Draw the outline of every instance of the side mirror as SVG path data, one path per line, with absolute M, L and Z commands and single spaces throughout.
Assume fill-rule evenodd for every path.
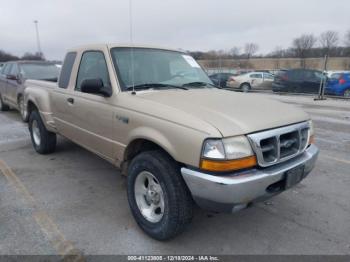
M 19 80 L 19 77 L 15 75 L 8 75 L 5 77 L 9 80 Z
M 80 88 L 81 92 L 85 93 L 96 94 L 100 94 L 106 97 L 110 97 L 112 94 L 111 88 L 107 87 L 104 86 L 103 83 L 102 79 L 98 78 L 94 79 L 85 79 L 81 84 Z

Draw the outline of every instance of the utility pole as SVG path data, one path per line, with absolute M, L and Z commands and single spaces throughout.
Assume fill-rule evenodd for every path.
M 324 58 L 324 65 L 322 77 L 320 84 L 319 93 L 317 98 L 314 98 L 315 101 L 322 100 L 326 100 L 326 98 L 324 96 L 325 87 L 327 79 L 326 71 L 327 71 L 328 58 L 328 54 L 326 54 Z
M 41 59 L 42 57 L 43 59 L 43 54 L 41 48 L 39 33 L 38 24 L 39 23 L 38 20 L 34 20 L 34 21 L 36 32 L 37 43 L 38 53 Z

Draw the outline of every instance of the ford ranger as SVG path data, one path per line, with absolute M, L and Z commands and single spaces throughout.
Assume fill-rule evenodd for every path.
M 29 80 L 25 91 L 25 107 L 29 116 L 29 128 L 34 149 L 41 154 L 54 153 L 57 135 L 63 136 L 112 163 L 127 177 L 127 197 L 132 214 L 139 226 L 150 236 L 159 240 L 169 239 L 182 232 L 191 221 L 194 203 L 207 210 L 219 212 L 235 212 L 276 195 L 294 186 L 303 180 L 313 168 L 319 152 L 314 143 L 314 128 L 309 116 L 302 111 L 289 105 L 255 95 L 222 90 L 214 85 L 197 62 L 186 53 L 180 51 L 153 47 L 120 45 L 90 45 L 69 50 L 64 60 L 58 83 Z

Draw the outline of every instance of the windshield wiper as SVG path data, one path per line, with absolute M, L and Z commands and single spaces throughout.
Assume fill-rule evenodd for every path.
M 182 85 L 182 87 L 204 87 L 209 86 L 221 89 L 223 88 L 219 87 L 218 87 L 212 84 L 206 82 L 202 82 L 196 81 L 198 82 L 193 82 L 187 83 Z
M 173 88 L 177 89 L 188 90 L 188 88 L 181 86 L 172 85 L 168 84 L 156 83 L 147 83 L 145 84 L 141 84 L 133 86 L 129 86 L 125 89 L 128 90 L 134 90 L 132 89 L 139 90 L 143 89 L 160 88 L 158 89 L 165 88 Z

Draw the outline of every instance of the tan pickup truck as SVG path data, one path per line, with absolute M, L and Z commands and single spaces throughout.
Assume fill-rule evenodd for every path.
M 168 239 L 180 233 L 191 220 L 194 203 L 205 209 L 221 212 L 234 212 L 250 206 L 254 203 L 271 197 L 294 186 L 306 177 L 313 168 L 319 151 L 313 143 L 314 130 L 309 116 L 297 108 L 272 100 L 266 100 L 254 94 L 237 93 L 216 88 L 195 60 L 187 54 L 179 51 L 152 47 L 116 45 L 93 45 L 69 50 L 65 58 L 58 84 L 41 81 L 26 81 L 25 104 L 29 116 L 29 128 L 33 145 L 38 154 L 54 153 L 57 134 L 62 135 L 119 167 L 127 179 L 128 200 L 133 216 L 141 228 L 152 237 L 161 240 Z

